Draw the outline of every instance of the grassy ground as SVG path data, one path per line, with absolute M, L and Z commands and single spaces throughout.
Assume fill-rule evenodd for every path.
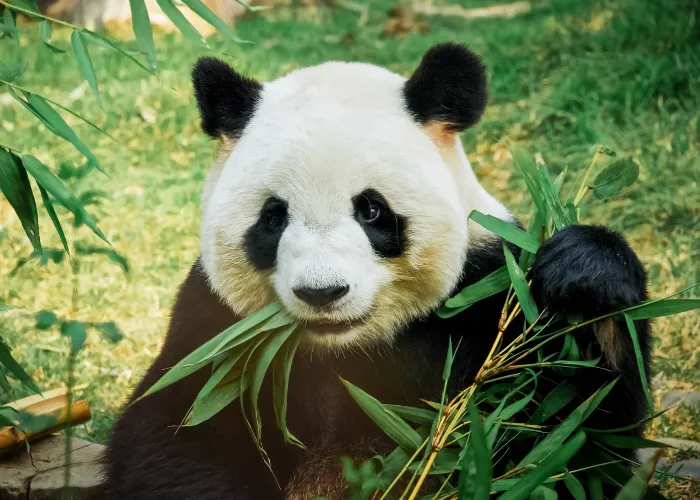
M 494 19 L 468 21 L 451 17 L 429 17 L 427 34 L 414 33 L 401 38 L 381 36 L 390 2 L 372 1 L 368 21 L 359 27 L 357 12 L 341 9 L 277 10 L 271 19 L 253 18 L 241 22 L 236 31 L 255 45 L 213 44 L 212 50 L 192 48 L 179 37 L 159 36 L 160 76 L 151 77 L 118 55 L 91 48 L 105 106 L 98 109 L 70 54 L 52 54 L 38 39 L 36 26 L 27 26 L 21 50 L 2 40 L 2 61 L 28 60 L 30 69 L 21 84 L 70 107 L 98 123 L 122 144 L 116 143 L 77 121 L 70 122 L 95 152 L 109 176 L 94 173 L 83 179 L 71 178 L 66 181 L 78 194 L 97 189 L 100 202 L 89 207 L 114 245 L 129 261 L 129 275 L 100 255 L 79 257 L 79 273 L 73 279 L 68 261 L 41 267 L 32 262 L 10 276 L 18 260 L 31 252 L 10 206 L 0 199 L 0 295 L 0 300 L 23 308 L 0 319 L 0 330 L 43 389 L 62 385 L 68 344 L 56 330 L 36 330 L 31 314 L 48 309 L 65 318 L 89 321 L 117 321 L 126 338 L 114 347 L 93 332 L 78 360 L 79 382 L 84 384 L 95 416 L 80 432 L 94 441 L 104 441 L 118 409 L 161 346 L 174 293 L 198 253 L 199 193 L 214 147 L 200 132 L 188 71 L 198 55 L 218 53 L 240 71 L 264 80 L 274 78 L 295 68 L 333 59 L 370 61 L 408 75 L 428 46 L 441 41 L 465 42 L 482 55 L 489 68 L 491 101 L 483 122 L 463 136 L 470 159 L 485 185 L 523 218 L 529 210 L 523 182 L 515 176 L 503 139 L 509 137 L 543 158 L 555 171 L 579 172 L 599 143 L 635 160 L 641 168 L 640 182 L 610 201 L 589 205 L 582 219 L 588 223 L 606 223 L 625 234 L 649 270 L 651 295 L 660 296 L 700 280 L 700 154 L 700 51 L 699 8 L 693 0 L 548 1 L 535 3 L 533 12 L 512 20 Z M 671 389 L 700 391 L 700 317 L 692 312 L 655 322 L 656 396 Z M 80 158 L 68 144 L 50 135 L 0 89 L 0 134 L 4 143 L 33 154 L 54 167 L 79 165 Z M 684 407 L 665 414 L 650 430 L 651 435 L 700 439 L 700 414 Z M 69 229 L 69 240 L 87 245 L 100 245 L 85 228 Z M 47 218 L 41 220 L 45 245 L 60 247 Z M 688 485 L 674 485 L 673 496 L 691 498 L 700 493 Z M 66 43 L 70 32 L 56 30 L 55 38 Z

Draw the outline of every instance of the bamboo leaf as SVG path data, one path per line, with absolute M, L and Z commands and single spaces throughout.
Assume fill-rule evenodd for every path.
M 647 304 L 643 304 L 633 309 L 628 310 L 625 315 L 633 320 L 637 320 L 650 319 L 677 314 L 700 308 L 700 299 L 664 299 L 662 300 L 652 301 Z
M 12 207 L 18 217 L 27 236 L 35 250 L 41 251 L 41 243 L 37 207 L 27 173 L 19 157 L 0 147 L 0 189 Z
M 463 463 L 459 476 L 458 489 L 458 500 L 488 500 L 490 496 L 491 484 L 493 473 L 492 467 L 491 452 L 487 444 L 485 432 L 481 417 L 471 397 L 467 403 L 470 420 L 470 430 L 469 439 L 465 449 Z
M 484 214 L 475 210 L 470 213 L 469 218 L 476 222 L 501 238 L 512 243 L 517 246 L 532 253 L 536 253 L 539 247 L 539 240 L 534 236 L 516 226 L 512 223 L 503 220 L 493 216 Z
M 640 345 L 637 331 L 633 320 L 625 313 L 625 319 L 633 345 L 639 375 L 645 394 L 650 412 L 652 415 L 654 412 L 654 408 L 653 397 L 650 391 L 644 360 Z
M 385 404 L 385 407 L 403 419 L 407 421 L 422 425 L 432 425 L 437 416 L 437 413 L 431 410 L 400 405 Z
M 347 381 L 341 378 L 340 380 L 344 384 L 351 396 L 358 404 L 363 411 L 394 441 L 408 451 L 413 451 L 419 448 L 423 441 L 418 433 L 400 417 L 377 400 L 359 388 Z
M 438 312 L 438 316 L 444 318 L 449 318 L 460 312 L 461 312 L 482 299 L 495 295 L 507 289 L 511 283 L 508 269 L 504 266 L 477 282 L 466 287 L 455 296 L 447 300 L 443 308 Z
M 537 425 L 541 424 L 546 421 L 557 413 L 572 401 L 575 397 L 577 393 L 575 386 L 568 383 L 562 383 L 553 389 L 544 399 L 537 408 L 530 419 L 530 423 Z
M 123 56 L 129 59 L 140 68 L 153 75 L 156 73 L 150 68 L 146 66 L 129 52 L 123 49 L 107 37 L 103 36 L 98 33 L 86 30 L 82 30 L 81 33 L 84 39 L 94 44 L 103 48 L 113 50 L 119 53 Z
M 69 246 L 60 222 L 54 208 L 49 196 L 45 189 L 41 186 L 39 186 L 40 194 L 46 210 L 57 232 L 62 243 L 64 249 L 67 254 L 70 255 L 70 251 Z
M 546 459 L 549 455 L 559 448 L 566 439 L 574 433 L 588 416 L 592 413 L 602 400 L 610 391 L 617 381 L 616 379 L 598 391 L 586 400 L 580 405 L 525 456 L 517 466 L 520 467 L 539 462 Z
M 97 80 L 92 63 L 82 32 L 78 30 L 74 30 L 71 36 L 71 40 L 74 53 L 80 69 L 86 79 L 94 94 L 97 102 L 100 107 L 102 107 L 101 99 L 98 88 Z
M 260 333 L 255 327 L 283 309 L 279 302 L 275 302 L 246 317 L 203 344 L 171 368 L 154 384 L 144 392 L 140 399 L 163 389 L 206 366 L 220 351 L 220 347 L 233 338 L 250 331 Z
M 76 355 L 82 348 L 87 338 L 87 333 L 84 324 L 78 321 L 64 321 L 60 327 L 61 334 L 69 338 L 71 343 L 70 352 L 71 350 L 71 355 Z
M 203 398 L 195 402 L 192 410 L 188 415 L 184 424 L 186 426 L 196 426 L 211 418 L 222 410 L 228 405 L 237 399 L 247 387 L 248 379 L 239 377 L 233 379 L 226 384 L 214 389 Z
M 218 30 L 226 37 L 235 42 L 242 43 L 250 43 L 241 39 L 234 34 L 226 23 L 222 20 L 203 3 L 199 0 L 182 0 L 182 2 L 196 14 L 209 24 Z
M 282 346 L 290 337 L 297 327 L 297 324 L 293 323 L 292 325 L 280 331 L 275 332 L 271 335 L 269 340 L 264 344 L 256 358 L 250 378 L 250 394 L 256 433 L 258 440 L 261 440 L 262 426 L 258 404 L 259 393 L 266 373 L 273 359 Z
M 36 322 L 35 327 L 41 330 L 45 330 L 53 326 L 58 323 L 58 319 L 55 313 L 50 311 L 42 310 L 35 314 L 35 318 Z
M 500 500 L 524 500 L 540 485 L 552 475 L 564 467 L 582 447 L 586 440 L 586 436 L 583 431 L 579 431 L 575 435 L 559 446 L 549 454 L 547 456 L 538 467 L 528 473 L 500 497 Z
M 528 497 L 529 500 L 558 500 L 558 495 L 556 491 L 552 489 L 542 485 L 536 487 Z
M 97 226 L 94 220 L 87 212 L 82 205 L 57 177 L 42 163 L 37 159 L 29 154 L 22 157 L 22 163 L 31 176 L 32 175 L 38 184 L 54 197 L 66 208 L 70 211 L 80 220 L 88 226 L 95 234 L 106 242 L 109 243 L 106 237 Z
M 7 372 L 13 377 L 21 382 L 26 387 L 34 393 L 38 393 L 41 391 L 32 379 L 23 368 L 14 358 L 9 347 L 4 342 L 0 340 L 0 363 Z
M 531 294 L 527 280 L 523 271 L 519 266 L 511 252 L 505 243 L 503 243 L 503 250 L 505 255 L 508 272 L 520 305 L 527 320 L 531 324 L 537 321 L 539 314 L 534 300 Z
M 636 436 L 624 435 L 619 435 L 604 433 L 592 433 L 591 436 L 594 441 L 611 447 L 626 449 L 651 448 L 665 448 L 669 446 L 663 443 Z
M 122 332 L 114 322 L 105 322 L 94 325 L 99 329 L 107 340 L 113 344 L 116 344 L 121 341 L 124 337 Z
M 647 490 L 649 481 L 655 470 L 660 454 L 657 452 L 641 466 L 623 487 L 616 496 L 614 500 L 638 500 L 644 498 L 645 494 Z
M 573 475 L 570 472 L 566 471 L 563 479 L 566 487 L 571 494 L 573 500 L 585 500 L 587 499 L 585 490 L 579 480 Z
M 576 223 L 570 220 L 568 212 L 565 211 L 552 180 L 549 172 L 546 166 L 542 165 L 539 170 L 540 176 L 540 182 L 543 198 L 557 230 L 560 230 L 567 226 Z
M 7 63 L 0 61 L 0 80 L 11 83 L 21 76 L 26 71 L 27 67 L 27 63 Z
M 637 179 L 639 175 L 639 168 L 637 164 L 630 159 L 623 159 L 614 162 L 607 166 L 603 171 L 598 174 L 593 182 L 589 187 L 592 191 L 595 199 L 604 199 L 612 197 L 618 194 L 625 188 L 633 184 Z
M 543 196 L 539 171 L 532 157 L 516 144 L 510 141 L 509 146 L 515 167 L 520 173 L 524 180 L 536 207 L 538 213 L 546 214 L 546 205 Z
M 144 0 L 129 0 L 131 11 L 133 29 L 137 43 L 141 51 L 146 54 L 152 69 L 155 69 L 157 65 L 156 51 L 151 24 L 148 11 L 146 6 Z
M 298 335 L 283 346 L 281 355 L 276 358 L 273 362 L 273 403 L 274 411 L 278 428 L 282 431 L 283 437 L 286 443 L 295 445 L 304 448 L 303 443 L 290 432 L 287 426 L 287 420 L 288 388 L 293 358 L 300 341 L 301 337 Z
M 52 51 L 56 53 L 65 53 L 66 51 L 58 47 L 52 43 L 52 27 L 50 22 L 46 20 L 42 20 L 40 23 L 40 37 L 43 43 Z
M 156 0 L 159 6 L 163 12 L 173 23 L 184 37 L 194 43 L 200 45 L 204 45 L 204 41 L 200 33 L 192 25 L 180 11 L 174 3 L 173 0 Z
M 15 42 L 19 47 L 20 43 L 20 33 L 16 26 L 13 10 L 6 8 L 3 11 L 3 18 L 4 24 L 2 28 L 3 33 L 7 33 Z

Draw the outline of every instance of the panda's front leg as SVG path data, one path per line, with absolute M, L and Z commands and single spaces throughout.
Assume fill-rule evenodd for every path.
M 564 228 L 543 244 L 537 253 L 531 273 L 533 294 L 538 305 L 564 317 L 577 316 L 590 319 L 635 305 L 646 299 L 646 277 L 642 264 L 624 239 L 618 234 L 604 227 L 583 225 Z M 624 320 L 610 318 L 575 331 L 575 338 L 582 354 L 590 358 L 601 357 L 601 366 L 607 370 L 585 368 L 577 370 L 574 379 L 582 397 L 586 397 L 614 378 L 620 378 L 613 391 L 587 422 L 591 427 L 604 426 L 608 428 L 621 427 L 639 421 L 648 414 L 645 396 L 633 344 Z M 648 321 L 637 321 L 635 325 L 648 379 L 650 338 Z

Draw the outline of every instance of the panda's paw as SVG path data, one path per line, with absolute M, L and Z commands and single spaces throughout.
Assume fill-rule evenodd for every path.
M 615 311 L 638 303 L 646 298 L 646 278 L 642 264 L 622 236 L 604 227 L 579 225 L 566 227 L 544 243 L 537 253 L 531 273 L 533 297 L 541 307 L 547 307 L 550 311 L 568 315 L 582 315 L 588 317 Z

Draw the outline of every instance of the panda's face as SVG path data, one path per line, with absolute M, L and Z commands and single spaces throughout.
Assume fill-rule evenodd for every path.
M 451 293 L 462 271 L 468 242 L 467 212 L 474 206 L 464 199 L 470 172 L 459 172 L 462 150 L 454 134 L 442 133 L 437 141 L 406 107 L 405 79 L 371 65 L 331 63 L 305 69 L 260 87 L 243 128 L 223 143 L 221 159 L 212 172 L 205 188 L 202 230 L 202 259 L 212 286 L 238 314 L 248 315 L 278 297 L 301 323 L 308 343 L 339 346 L 391 340 L 403 324 L 431 311 Z M 207 114 L 201 84 L 197 89 L 206 131 Z M 209 120 L 212 130 L 225 125 Z

